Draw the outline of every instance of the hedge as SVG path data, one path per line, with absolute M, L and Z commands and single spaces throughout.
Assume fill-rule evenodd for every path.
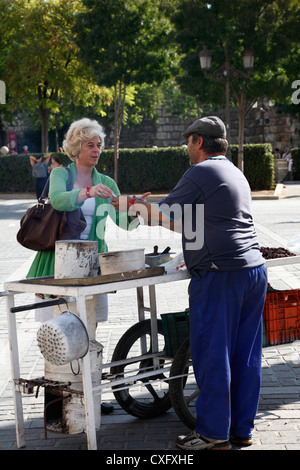
M 300 180 L 300 148 L 294 148 L 290 150 L 292 151 L 291 152 L 293 160 L 292 170 L 293 176 L 293 180 Z
M 176 184 L 185 171 L 189 168 L 189 159 L 186 147 L 173 147 L 152 149 L 120 149 L 118 165 L 118 184 L 122 193 L 142 193 L 147 191 L 156 192 L 169 192 Z M 244 172 L 252 190 L 270 189 L 273 185 L 274 171 L 273 157 L 270 144 L 245 144 L 244 149 Z M 28 155 L 4 155 L 0 159 L 0 192 L 35 192 L 35 184 Z M 101 172 L 113 177 L 114 173 L 114 150 L 103 150 L 96 169 Z M 237 165 L 237 155 L 238 149 L 236 145 L 232 145 L 232 162 Z M 71 160 L 64 154 L 64 164 L 68 164 Z M 35 156 L 42 154 L 31 154 Z

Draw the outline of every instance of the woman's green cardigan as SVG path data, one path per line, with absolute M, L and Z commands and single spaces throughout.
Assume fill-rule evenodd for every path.
M 100 198 L 95 198 L 95 212 L 89 236 L 89 240 L 98 241 L 98 253 L 108 252 L 108 248 L 105 239 L 105 232 L 107 216 L 109 215 L 118 226 L 126 230 L 136 229 L 139 224 L 137 219 L 131 223 L 127 213 L 117 211 L 114 207 L 107 203 L 107 200 Z M 80 189 L 73 189 L 70 191 L 66 191 L 68 180 L 68 171 L 63 167 L 57 167 L 52 170 L 50 178 L 49 196 L 53 207 L 60 211 L 71 211 L 83 205 L 83 202 L 77 205 L 77 199 Z M 38 252 L 28 272 L 27 277 L 29 278 L 54 275 L 54 269 L 55 251 L 48 251 Z M 94 186 L 101 183 L 110 188 L 116 196 L 120 195 L 119 188 L 113 179 L 100 173 L 93 167 L 92 177 Z M 74 161 L 69 165 L 74 183 L 76 179 L 76 165 Z

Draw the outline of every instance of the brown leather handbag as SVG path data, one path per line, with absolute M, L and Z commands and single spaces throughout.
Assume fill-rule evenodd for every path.
M 26 248 L 36 251 L 47 251 L 55 249 L 55 242 L 58 240 L 79 239 L 81 232 L 86 228 L 86 222 L 83 214 L 80 208 L 69 212 L 63 211 L 59 211 L 53 208 L 48 197 L 45 196 L 49 183 L 49 178 L 38 201 L 35 205 L 27 210 L 20 221 L 20 228 L 17 234 L 17 241 Z M 69 178 L 67 186 L 68 191 L 72 189 L 73 185 L 71 171 L 66 167 L 69 174 Z

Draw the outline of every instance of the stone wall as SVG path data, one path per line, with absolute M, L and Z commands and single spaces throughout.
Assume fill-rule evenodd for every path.
M 275 107 L 270 107 L 265 111 L 253 107 L 246 117 L 245 124 L 245 143 L 262 143 L 266 142 L 271 143 L 273 150 L 276 146 L 282 151 L 287 147 L 300 147 L 300 119 L 287 115 L 279 114 Z M 194 120 L 188 119 L 184 120 L 176 116 L 168 116 L 163 109 L 158 109 L 158 124 L 150 119 L 144 119 L 141 125 L 129 128 L 123 127 L 120 140 L 120 147 L 125 148 L 150 147 L 154 146 L 161 147 L 182 145 L 185 141 L 182 135 L 187 126 Z M 230 115 L 231 125 L 231 144 L 238 144 L 238 118 L 236 110 L 231 109 Z M 211 114 L 217 115 L 225 121 L 225 109 Z M 108 140 L 112 143 L 112 134 Z
M 252 108 L 246 117 L 245 124 L 245 143 L 262 143 L 266 142 L 271 143 L 273 150 L 276 146 L 282 151 L 287 147 L 300 147 L 300 119 L 289 115 L 279 114 L 273 106 L 267 106 L 264 112 L 258 108 Z M 120 148 L 139 148 L 179 146 L 186 142 L 182 135 L 187 126 L 192 123 L 194 119 L 183 119 L 177 116 L 169 116 L 163 108 L 157 111 L 158 117 L 157 123 L 150 119 L 143 119 L 141 126 L 133 126 L 130 128 L 123 127 L 121 132 L 120 143 Z M 40 151 L 40 149 L 35 149 L 26 139 L 24 135 L 28 130 L 25 126 L 21 116 L 16 119 L 15 126 L 6 126 L 6 132 L 13 131 L 17 132 L 18 146 L 18 150 L 22 152 L 22 146 L 26 144 L 30 146 L 30 151 Z M 230 113 L 231 127 L 231 144 L 238 144 L 238 118 L 236 110 L 232 108 Z M 106 146 L 109 147 L 113 145 L 113 135 L 112 131 L 107 130 Z M 217 115 L 225 121 L 225 110 L 221 109 L 211 114 Z M 0 144 L 5 145 L 3 140 Z

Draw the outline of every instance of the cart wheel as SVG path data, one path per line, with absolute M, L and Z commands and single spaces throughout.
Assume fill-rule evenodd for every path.
M 195 401 L 199 393 L 199 391 L 195 379 L 191 360 L 190 343 L 188 337 L 178 350 L 173 360 L 170 374 L 169 393 L 173 408 L 180 420 L 190 429 L 195 429 L 196 421 Z M 171 377 L 182 376 L 175 378 Z
M 118 376 L 116 378 L 125 378 L 124 383 L 127 379 L 127 374 L 134 377 L 134 386 L 121 390 L 115 390 L 119 387 L 127 387 L 133 383 L 128 380 L 128 384 L 117 385 L 112 387 L 115 398 L 124 410 L 130 414 L 139 418 L 149 418 L 163 414 L 171 407 L 171 402 L 169 396 L 169 385 L 168 378 L 169 374 L 164 369 L 166 360 L 162 358 L 156 360 L 157 373 L 146 378 L 142 378 L 141 374 L 148 372 L 155 371 L 153 358 L 146 358 L 135 362 L 111 367 L 111 373 Z M 152 352 L 151 341 L 151 324 L 150 320 L 144 320 L 134 325 L 124 333 L 117 344 L 113 354 L 112 361 L 120 361 L 143 355 Z M 163 332 L 162 321 L 157 320 L 159 351 L 163 352 L 165 348 Z

